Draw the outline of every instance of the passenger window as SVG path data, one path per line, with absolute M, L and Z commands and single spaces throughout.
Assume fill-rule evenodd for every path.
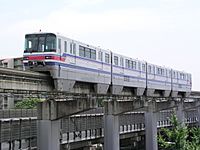
M 121 56 L 120 59 L 120 66 L 124 67 L 124 60 Z
M 148 73 L 151 73 L 151 66 L 149 64 L 148 69 Z
M 101 61 L 103 60 L 103 56 L 102 58 L 103 54 L 100 50 L 98 53 L 98 60 Z
M 85 57 L 85 50 L 83 46 L 79 46 L 79 56 L 84 57 Z
M 127 68 L 131 68 L 129 67 L 130 63 L 129 65 L 129 60 L 127 58 L 125 61 L 125 67 Z
M 138 70 L 142 71 L 141 70 L 141 64 L 142 63 L 138 62 Z
M 152 69 L 152 73 L 155 74 L 155 66 L 153 66 Z
M 77 44 L 73 43 L 73 53 L 75 56 L 76 52 L 76 45 Z
M 108 63 L 110 62 L 109 58 L 109 54 L 105 53 L 105 62 Z
M 61 39 L 58 39 L 58 49 L 61 50 Z
M 70 44 L 70 54 L 74 53 L 73 52 L 73 46 L 71 42 Z
M 86 58 L 90 58 L 90 49 L 89 48 L 85 48 L 85 56 Z
M 96 60 L 96 50 L 92 50 L 91 48 L 91 59 Z
M 142 71 L 145 72 L 146 72 L 146 69 L 145 64 L 142 64 Z
M 165 76 L 163 75 L 165 75 L 165 70 L 163 69 L 161 69 L 161 75 Z
M 178 71 L 177 74 L 177 79 L 181 78 L 179 77 L 180 75 Z
M 116 56 L 114 56 L 114 65 L 117 65 L 118 67 L 118 57 Z
M 133 69 L 136 69 L 136 61 L 134 61 L 132 62 L 133 66 Z
M 67 51 L 67 41 L 65 41 L 64 44 L 64 49 L 66 53 Z

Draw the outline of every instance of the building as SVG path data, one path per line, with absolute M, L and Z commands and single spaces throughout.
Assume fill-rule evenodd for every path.
M 0 67 L 11 68 L 11 69 L 24 70 L 23 63 L 23 58 L 21 57 L 17 58 L 12 58 L 4 59 L 0 59 Z M 0 95 L 0 109 L 9 109 L 14 108 L 14 104 L 16 100 L 16 99 L 13 98 L 15 97 L 11 97 L 4 95 Z
M 13 69 L 24 70 L 23 63 L 23 58 L 21 57 L 17 57 L 19 58 L 12 58 L 4 59 L 0 59 L 0 67 L 12 68 Z

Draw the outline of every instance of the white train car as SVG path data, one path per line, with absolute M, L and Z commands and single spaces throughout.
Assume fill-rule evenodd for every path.
M 120 93 L 118 92 L 122 91 L 123 87 L 132 87 L 136 95 L 140 96 L 144 94 L 146 86 L 146 71 L 145 64 L 147 64 L 143 61 L 139 61 L 139 60 L 124 56 L 114 53 L 112 53 L 112 57 L 113 63 L 112 68 L 112 79 L 113 87 L 115 90 L 119 89 L 117 90 L 119 91 L 113 91 L 113 93 Z
M 181 95 L 184 97 L 190 96 L 189 95 L 191 92 L 192 85 L 191 74 L 190 74 L 183 72 L 175 70 L 172 70 L 172 97 L 177 97 L 177 95 Z
M 161 95 L 166 97 L 171 96 L 175 97 L 179 95 L 186 96 L 191 92 L 191 74 L 186 73 L 159 66 L 135 59 L 117 54 L 107 50 L 80 42 L 54 33 L 43 33 L 42 32 L 25 35 L 25 40 L 24 63 L 26 69 L 42 72 L 49 72 L 54 80 L 55 88 L 60 91 L 71 91 L 77 81 L 80 82 L 92 83 L 96 92 L 100 94 L 106 94 L 110 86 L 111 93 L 116 94 L 121 94 L 124 88 L 130 88 L 136 96 L 141 96 L 146 93 L 149 96 L 154 96 L 157 91 L 161 91 Z
M 147 94 L 148 96 L 152 96 L 155 92 L 155 91 L 160 92 L 162 93 L 159 93 L 165 97 L 169 97 L 171 92 L 171 86 L 172 88 L 171 81 L 171 69 L 164 67 L 160 67 L 162 66 L 155 65 L 148 63 L 147 66 Z

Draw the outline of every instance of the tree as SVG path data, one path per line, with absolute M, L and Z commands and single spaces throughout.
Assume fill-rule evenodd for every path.
M 184 126 L 180 123 L 178 122 L 177 117 L 173 114 L 170 119 L 171 124 L 172 126 L 170 129 L 166 128 L 162 128 L 160 133 L 158 136 L 158 138 L 159 148 L 163 150 L 200 150 L 200 128 L 196 128 L 194 127 L 190 129 L 186 126 Z
M 189 150 L 200 150 L 200 128 L 198 128 L 194 127 L 190 129 L 190 135 L 189 133 L 190 137 L 190 142 L 188 142 L 187 150 L 188 149 Z
M 27 98 L 29 99 L 25 99 L 21 101 L 16 103 L 15 108 L 18 109 L 35 109 L 37 107 L 37 103 L 43 101 L 41 99 L 35 98 Z
M 183 126 L 178 122 L 177 117 L 173 114 L 170 119 L 171 125 L 172 123 L 172 128 L 170 129 L 166 128 L 162 128 L 160 133 L 162 133 L 163 134 L 159 134 L 158 138 L 158 142 L 161 149 L 168 150 L 186 150 L 187 144 L 188 131 L 187 126 Z

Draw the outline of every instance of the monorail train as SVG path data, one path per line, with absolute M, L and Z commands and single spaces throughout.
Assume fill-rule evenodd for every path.
M 109 88 L 110 93 L 119 95 L 124 89 L 131 89 L 132 92 L 138 96 L 146 95 L 151 97 L 157 93 L 161 93 L 162 96 L 167 97 L 171 96 L 174 97 L 180 96 L 187 97 L 191 91 L 192 83 L 191 74 L 152 64 L 136 59 L 120 55 L 111 51 L 92 46 L 54 33 L 46 33 L 38 32 L 40 33 L 26 34 L 25 37 L 24 64 L 26 69 L 42 72 L 49 72 L 53 79 L 56 90 L 63 91 L 70 91 L 76 82 L 85 82 L 93 84 L 96 92 L 100 94 L 106 94 Z

